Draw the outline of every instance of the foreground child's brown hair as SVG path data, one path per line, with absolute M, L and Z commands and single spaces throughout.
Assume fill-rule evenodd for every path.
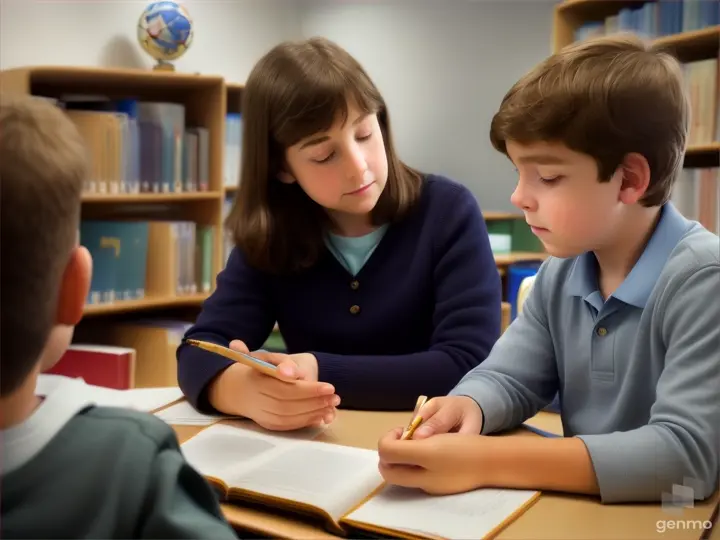
M 334 122 L 347 117 L 349 100 L 364 112 L 377 113 L 384 140 L 389 170 L 387 184 L 372 214 L 374 224 L 386 223 L 401 218 L 418 198 L 421 186 L 421 176 L 402 162 L 396 154 L 390 128 L 390 122 L 385 101 L 363 68 L 350 54 L 334 43 L 322 38 L 313 38 L 299 42 L 285 42 L 275 47 L 258 62 L 249 76 L 243 94 L 243 154 L 239 190 L 225 225 L 233 234 L 236 243 L 252 266 L 272 273 L 286 273 L 309 267 L 315 262 L 323 246 L 323 235 L 328 219 L 323 209 L 308 197 L 297 184 L 283 184 L 277 178 L 284 165 L 285 150 L 308 136 L 330 129 Z
M 18 388 L 37 364 L 54 325 L 62 276 L 73 248 L 77 241 L 82 187 L 88 168 L 84 142 L 72 123 L 58 107 L 40 97 L 1 95 L 0 100 L 0 288 L 1 292 L 0 325 L 0 358 L 1 364 L 0 395 L 5 396 Z
M 635 36 L 620 34 L 573 44 L 546 59 L 517 82 L 505 96 L 491 124 L 490 139 L 496 149 L 505 153 L 508 139 L 523 144 L 538 142 L 559 142 L 571 149 L 591 156 L 597 163 L 600 181 L 608 181 L 628 153 L 640 153 L 648 161 L 651 173 L 650 185 L 640 202 L 645 206 L 658 206 L 668 200 L 683 159 L 688 118 L 688 104 L 679 63 L 670 55 L 659 50 Z

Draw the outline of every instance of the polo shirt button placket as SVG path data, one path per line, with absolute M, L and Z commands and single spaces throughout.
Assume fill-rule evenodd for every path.
M 607 335 L 608 331 L 605 327 L 599 327 L 596 331 L 596 332 L 598 336 L 603 337 Z

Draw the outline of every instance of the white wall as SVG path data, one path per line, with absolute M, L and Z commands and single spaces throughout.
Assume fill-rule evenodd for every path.
M 489 122 L 502 96 L 514 81 L 550 51 L 552 0 L 184 0 L 197 27 L 195 41 L 185 56 L 175 62 L 179 71 L 224 75 L 231 82 L 243 82 L 259 57 L 282 40 L 322 34 L 344 46 L 365 66 L 387 99 L 394 125 L 395 137 L 402 158 L 424 171 L 445 174 L 471 187 L 484 210 L 510 209 L 509 197 L 516 177 L 508 161 L 493 150 L 488 141 Z M 136 22 L 147 0 L 0 0 L 0 69 L 28 65 L 64 65 L 150 67 L 153 61 L 141 50 L 136 40 Z
M 149 1 L 127 0 L 93 0 L 89 1 L 53 0 L 1 0 L 0 5 L 0 69 L 32 65 L 66 65 L 132 67 L 150 68 L 154 62 L 140 47 L 136 39 L 136 30 L 139 17 Z M 175 62 L 178 71 L 223 75 L 231 82 L 243 82 L 257 59 L 276 43 L 285 39 L 299 37 L 299 15 L 300 3 L 286 0 L 184 0 L 196 27 L 195 41 L 185 55 Z
M 366 0 L 362 1 L 314 0 L 302 12 L 302 31 L 305 36 L 322 35 L 338 42 L 361 62 L 379 87 L 387 101 L 401 158 L 424 171 L 444 174 L 462 182 L 474 192 L 484 210 L 512 210 L 509 199 L 517 177 L 510 163 L 493 149 L 488 138 L 490 121 L 503 95 L 519 77 L 550 52 L 553 0 Z

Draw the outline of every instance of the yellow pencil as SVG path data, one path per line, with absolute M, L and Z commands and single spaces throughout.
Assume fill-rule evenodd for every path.
M 404 431 L 401 437 L 401 440 L 410 440 L 412 437 L 416 429 L 419 427 L 423 420 L 422 416 L 415 416 L 409 425 Z
M 415 431 L 423 421 L 422 417 L 418 416 L 421 409 L 425 404 L 427 400 L 426 396 L 422 395 L 418 397 L 413 413 L 411 420 L 408 426 L 404 431 L 401 437 L 401 440 L 407 440 L 411 439 Z
M 257 370 L 265 374 L 276 378 L 280 378 L 277 372 L 277 367 L 273 364 L 264 361 L 247 354 L 214 343 L 191 339 L 184 339 L 185 343 L 222 356 Z

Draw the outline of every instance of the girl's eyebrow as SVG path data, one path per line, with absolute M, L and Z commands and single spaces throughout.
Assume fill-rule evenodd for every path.
M 299 150 L 302 150 L 308 147 L 317 145 L 327 141 L 331 138 L 326 135 L 322 135 L 309 140 L 305 142 L 300 146 Z M 352 124 L 356 125 L 362 122 L 366 118 L 371 114 L 369 113 L 362 113 L 354 120 Z

